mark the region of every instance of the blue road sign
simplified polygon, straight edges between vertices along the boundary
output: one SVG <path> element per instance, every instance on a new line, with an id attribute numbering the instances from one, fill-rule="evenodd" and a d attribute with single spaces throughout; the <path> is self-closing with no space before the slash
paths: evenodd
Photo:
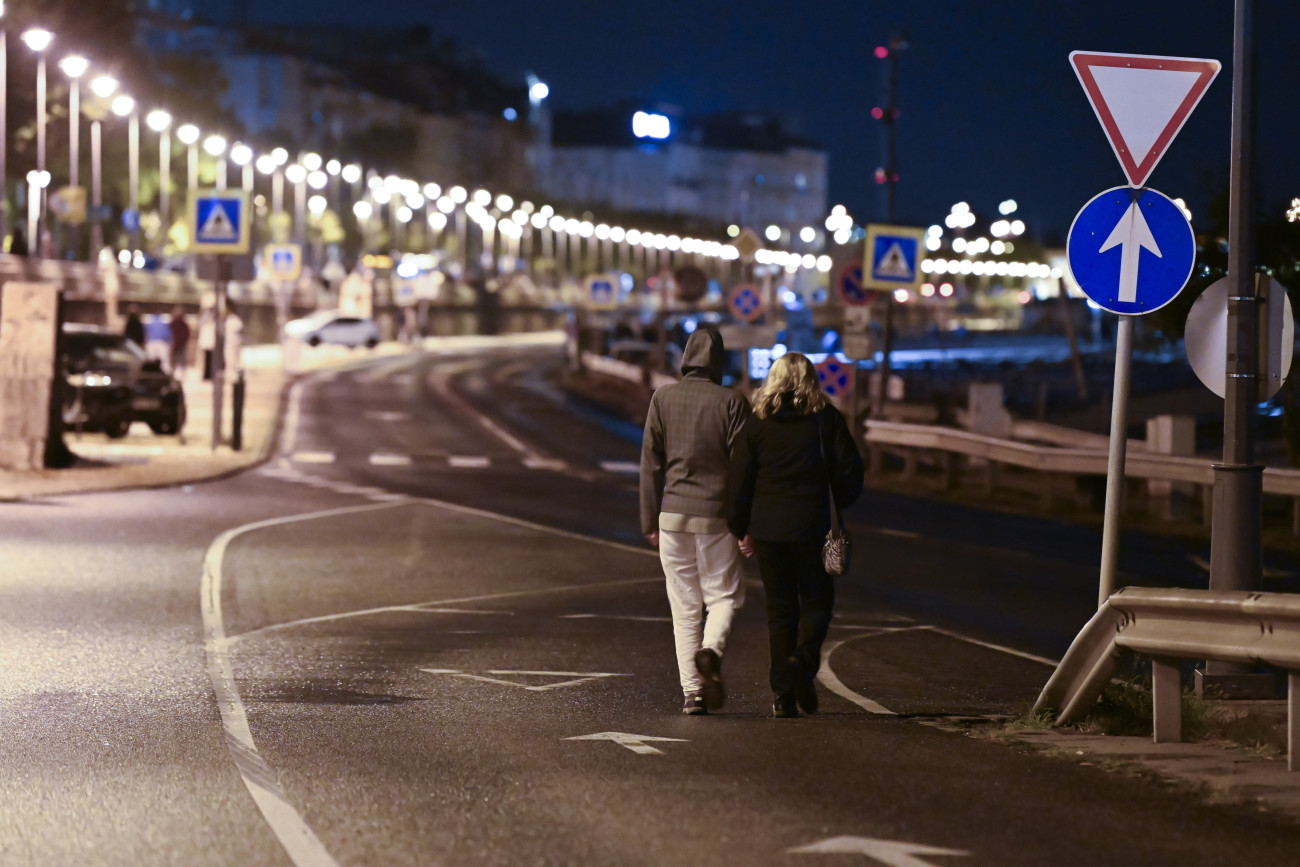
<path id="1" fill-rule="evenodd" d="M 763 314 L 763 304 L 760 290 L 752 284 L 739 284 L 731 289 L 728 295 L 728 308 L 732 314 L 743 321 L 752 323 Z"/>
<path id="2" fill-rule="evenodd" d="M 837 277 L 836 284 L 845 303 L 854 306 L 862 306 L 871 304 L 877 298 L 877 291 L 865 288 L 863 284 L 863 264 L 861 260 L 854 260 L 843 267 Z"/>
<path id="3" fill-rule="evenodd" d="M 854 373 L 852 364 L 842 362 L 833 357 L 828 357 L 820 364 L 816 366 L 822 389 L 828 397 L 842 397 L 849 393 L 852 387 Z"/>
<path id="4" fill-rule="evenodd" d="M 867 228 L 865 248 L 865 261 L 870 266 L 864 269 L 862 284 L 865 288 L 890 290 L 903 287 L 918 288 L 922 280 L 921 263 L 925 230 L 913 227 L 871 224 Z"/>
<path id="5" fill-rule="evenodd" d="M 121 217 L 121 222 L 124 230 L 131 232 L 135 232 L 139 230 L 140 226 L 140 213 L 137 209 L 123 209 Z"/>
<path id="6" fill-rule="evenodd" d="M 586 281 L 588 290 L 589 306 L 595 309 L 615 309 L 618 304 L 617 282 L 615 277 L 601 274 L 588 277 Z"/>
<path id="7" fill-rule="evenodd" d="M 1136 315 L 1152 312 L 1171 302 L 1185 286 L 1195 262 L 1195 241 L 1191 226 L 1179 206 L 1166 196 L 1155 190 L 1116 187 L 1097 195 L 1084 206 L 1074 220 L 1066 243 L 1070 270 L 1085 294 L 1101 307 L 1119 314 Z"/>
<path id="8" fill-rule="evenodd" d="M 249 248 L 250 218 L 247 194 L 241 190 L 233 191 L 204 190 L 196 192 L 190 208 L 190 218 L 194 251 L 198 253 L 247 253 Z"/>

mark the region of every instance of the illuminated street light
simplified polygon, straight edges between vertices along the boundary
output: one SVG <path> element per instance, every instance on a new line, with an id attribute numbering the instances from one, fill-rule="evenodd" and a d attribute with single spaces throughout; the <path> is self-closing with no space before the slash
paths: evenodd
<path id="1" fill-rule="evenodd" d="M 160 223 L 165 241 L 170 225 L 170 176 L 171 150 L 169 129 L 172 123 L 172 116 L 166 110 L 154 109 L 147 114 L 145 120 L 148 127 L 159 135 L 159 211 Z"/>
<path id="2" fill-rule="evenodd" d="M 214 134 L 207 137 L 203 143 L 204 150 L 216 160 L 216 188 L 223 191 L 226 187 L 226 162 L 223 156 L 227 147 L 227 140 L 219 134 Z"/>
<path id="3" fill-rule="evenodd" d="M 778 241 L 781 236 L 781 230 L 779 226 L 772 224 L 767 227 L 765 231 L 765 236 L 769 241 L 774 242 Z"/>
<path id="4" fill-rule="evenodd" d="M 362 170 L 360 166 L 353 164 L 348 164 L 343 167 L 341 171 L 341 176 L 343 181 L 350 184 L 356 184 L 361 178 L 362 174 Z"/>
<path id="5" fill-rule="evenodd" d="M 40 28 L 31 28 L 23 33 L 21 37 L 27 47 L 38 55 L 36 90 L 37 108 L 37 172 L 45 172 L 46 150 L 46 52 L 54 38 L 50 31 Z M 42 256 L 43 246 L 41 234 L 44 219 L 45 199 L 44 186 L 42 186 L 36 210 L 35 233 L 31 235 L 31 249 L 35 256 Z M 32 210 L 29 206 L 29 224 Z"/>
<path id="6" fill-rule="evenodd" d="M 313 152 L 310 152 L 303 155 L 300 160 L 301 164 L 310 172 L 319 171 L 322 167 L 323 162 L 321 156 Z"/>
<path id="7" fill-rule="evenodd" d="M 129 209 L 133 214 L 133 221 L 130 233 L 130 245 L 132 250 L 138 249 L 139 217 L 139 115 L 136 101 L 128 95 L 120 94 L 113 99 L 111 109 L 116 116 L 129 118 L 128 134 L 129 186 Z"/>

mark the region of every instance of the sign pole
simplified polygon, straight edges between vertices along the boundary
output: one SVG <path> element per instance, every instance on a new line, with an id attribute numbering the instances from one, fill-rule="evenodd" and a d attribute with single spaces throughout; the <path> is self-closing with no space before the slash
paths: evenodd
<path id="1" fill-rule="evenodd" d="M 212 419 L 211 450 L 216 451 L 221 443 L 222 434 L 224 387 L 225 326 L 229 272 L 229 263 L 226 255 L 215 255 L 216 270 L 216 290 L 214 302 L 214 333 L 212 367 Z"/>
<path id="2" fill-rule="evenodd" d="M 1098 608 L 1115 592 L 1117 571 L 1121 514 L 1123 506 L 1127 436 L 1127 412 L 1131 378 L 1131 363 L 1134 316 L 1120 314 L 1118 318 L 1115 368 L 1108 459 Z"/>
<path id="3" fill-rule="evenodd" d="M 1259 301 L 1254 278 L 1256 263 L 1254 213 L 1254 29 L 1253 0 L 1235 0 L 1228 276 L 1229 282 L 1223 464 L 1214 466 L 1215 478 L 1211 535 L 1210 589 L 1221 591 L 1259 590 L 1261 583 L 1261 558 L 1262 467 L 1254 465 L 1254 405 L 1258 399 L 1259 375 L 1258 342 Z M 1217 675 L 1237 680 L 1251 668 L 1240 664 L 1208 662 L 1203 686 Z M 1226 693 L 1237 691 L 1222 677 L 1213 686 Z"/>

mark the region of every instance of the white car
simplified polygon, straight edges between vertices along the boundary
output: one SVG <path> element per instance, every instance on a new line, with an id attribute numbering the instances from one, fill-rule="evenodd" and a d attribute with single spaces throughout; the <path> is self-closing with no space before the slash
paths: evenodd
<path id="1" fill-rule="evenodd" d="M 325 344 L 333 344 L 354 347 L 363 346 L 373 349 L 381 340 L 377 324 L 370 318 L 346 315 L 336 311 L 319 311 L 310 316 L 285 323 L 284 335 L 313 347 Z"/>

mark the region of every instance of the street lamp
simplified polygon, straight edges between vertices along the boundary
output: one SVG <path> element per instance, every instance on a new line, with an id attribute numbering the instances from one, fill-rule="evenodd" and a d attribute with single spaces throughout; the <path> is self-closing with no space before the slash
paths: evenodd
<path id="1" fill-rule="evenodd" d="M 254 177 L 253 172 L 253 151 L 249 146 L 241 142 L 237 142 L 230 148 L 230 160 L 242 168 L 242 186 L 244 190 L 251 192 L 253 188 Z"/>
<path id="2" fill-rule="evenodd" d="M 7 169 L 6 165 L 7 133 L 7 29 L 0 25 L 0 202 L 7 200 Z M 7 218 L 4 207 L 0 207 L 0 244 L 7 235 Z M 0 0 L 0 18 L 3 18 L 5 10 L 3 0 Z"/>
<path id="3" fill-rule="evenodd" d="M 75 188 L 79 187 L 80 136 L 80 79 L 88 71 L 89 63 L 85 58 L 77 55 L 71 55 L 62 59 L 59 64 L 60 68 L 70 80 L 69 97 L 69 186 Z M 75 243 L 71 245 L 75 250 Z"/>
<path id="4" fill-rule="evenodd" d="M 46 143 L 46 52 L 54 38 L 50 31 L 40 28 L 31 28 L 23 33 L 21 37 L 28 48 L 37 54 L 38 58 L 36 90 L 37 106 L 37 173 L 45 173 Z M 42 230 L 45 201 L 45 191 L 48 186 L 48 181 L 39 187 L 41 200 L 38 206 L 37 233 L 32 239 L 31 250 L 33 255 L 40 256 L 43 249 L 41 234 Z"/>
<path id="5" fill-rule="evenodd" d="M 197 186 L 198 174 L 198 154 L 197 143 L 201 135 L 199 128 L 192 124 L 183 124 L 177 128 L 176 133 L 177 138 L 188 147 L 187 184 L 187 189 L 192 192 Z"/>
<path id="6" fill-rule="evenodd" d="M 224 155 L 227 145 L 226 139 L 222 135 L 214 134 L 207 137 L 203 143 L 204 150 L 217 161 L 216 172 L 216 188 L 223 191 L 227 185 L 226 171 L 227 167 Z"/>
<path id="7" fill-rule="evenodd" d="M 130 244 L 133 252 L 137 249 L 140 222 L 139 213 L 139 117 L 135 100 L 126 94 L 115 97 L 111 105 L 112 110 L 118 117 L 129 117 L 128 137 L 129 163 L 129 208 L 131 215 L 127 222 L 127 227 L 130 234 Z"/>
<path id="8" fill-rule="evenodd" d="M 159 167 L 160 171 L 159 192 L 159 212 L 164 248 L 170 228 L 169 220 L 170 212 L 170 138 L 169 128 L 172 122 L 172 116 L 164 110 L 155 109 L 146 116 L 146 123 L 151 129 L 159 134 Z"/>
<path id="9" fill-rule="evenodd" d="M 100 119 L 92 119 L 90 130 L 91 142 L 91 170 L 92 174 L 91 189 L 91 204 L 94 212 L 91 224 L 91 260 L 96 261 L 100 250 L 103 246 L 102 205 L 102 127 Z M 107 99 L 117 90 L 118 82 L 109 75 L 100 75 L 90 80 L 90 87 L 93 94 L 101 99 Z"/>

